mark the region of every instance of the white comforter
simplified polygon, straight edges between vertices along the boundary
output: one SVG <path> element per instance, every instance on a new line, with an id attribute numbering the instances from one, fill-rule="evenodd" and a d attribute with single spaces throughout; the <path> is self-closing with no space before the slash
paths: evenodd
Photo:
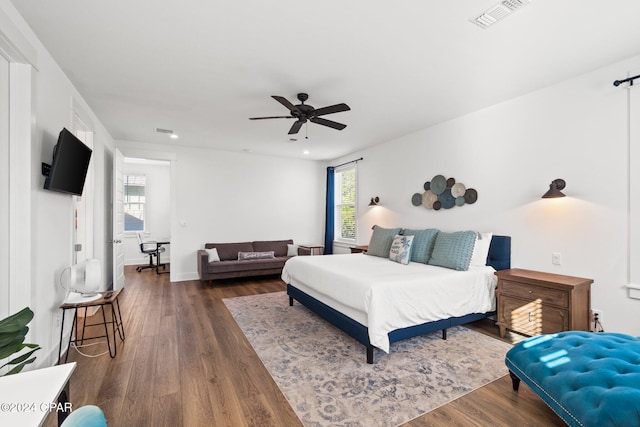
<path id="1" fill-rule="evenodd" d="M 427 322 L 475 313 L 482 313 L 495 310 L 495 288 L 497 280 L 492 267 L 470 267 L 469 271 L 464 272 L 418 263 L 403 265 L 384 258 L 360 254 L 342 254 L 323 256 L 298 256 L 287 260 L 282 273 L 282 280 L 294 286 L 304 285 L 316 293 L 337 301 L 352 309 L 365 314 L 371 344 L 387 352 L 389 348 L 388 333 L 394 330 Z"/>

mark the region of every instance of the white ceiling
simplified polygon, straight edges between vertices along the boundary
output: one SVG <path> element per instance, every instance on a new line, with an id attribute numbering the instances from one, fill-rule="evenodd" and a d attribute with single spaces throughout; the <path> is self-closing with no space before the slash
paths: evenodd
<path id="1" fill-rule="evenodd" d="M 495 4 L 498 0 L 350 0 L 327 0 L 311 4 L 298 0 L 181 0 L 53 0 L 11 0 L 115 139 L 194 146 L 314 159 L 330 159 L 389 140 L 547 86 L 640 52 L 640 0 L 537 0 L 487 30 L 468 21 Z M 291 119 L 248 121 L 249 117 L 289 114 L 285 108 L 269 96 L 278 94 L 297 104 L 296 93 L 308 92 L 308 103 L 317 108 L 343 102 L 352 110 L 323 117 L 349 125 L 342 132 L 311 123 L 300 131 L 297 142 L 287 142 Z M 181 137 L 175 141 L 155 132 L 155 127 L 171 129 Z M 612 81 L 626 76 L 611 76 Z"/>

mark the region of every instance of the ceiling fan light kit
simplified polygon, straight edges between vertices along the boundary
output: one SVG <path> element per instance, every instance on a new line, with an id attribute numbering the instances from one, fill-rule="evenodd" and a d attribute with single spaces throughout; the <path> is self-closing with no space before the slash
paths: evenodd
<path id="1" fill-rule="evenodd" d="M 273 98 L 288 109 L 290 114 L 289 116 L 252 117 L 250 120 L 272 119 L 281 118 L 296 119 L 288 133 L 290 135 L 298 133 L 304 123 L 309 122 L 329 127 L 338 130 L 343 130 L 347 125 L 320 117 L 321 116 L 350 110 L 349 106 L 343 103 L 333 105 L 317 109 L 312 106 L 304 103 L 308 98 L 308 94 L 304 93 L 298 93 L 297 98 L 300 102 L 300 104 L 295 105 L 282 96 L 272 95 Z"/>

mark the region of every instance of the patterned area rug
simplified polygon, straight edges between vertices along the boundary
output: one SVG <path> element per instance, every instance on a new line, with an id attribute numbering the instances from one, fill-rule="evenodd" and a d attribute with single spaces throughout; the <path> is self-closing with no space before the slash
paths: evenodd
<path id="1" fill-rule="evenodd" d="M 447 340 L 442 340 L 440 332 L 393 343 L 389 355 L 376 349 L 374 365 L 367 365 L 364 346 L 296 302 L 292 308 L 288 304 L 288 297 L 284 291 L 268 294 L 233 298 L 223 300 L 227 307 L 298 416 L 305 426 L 397 426 L 462 396 L 507 374 L 503 356 L 512 346 L 498 340 L 462 327 L 449 328 Z"/>

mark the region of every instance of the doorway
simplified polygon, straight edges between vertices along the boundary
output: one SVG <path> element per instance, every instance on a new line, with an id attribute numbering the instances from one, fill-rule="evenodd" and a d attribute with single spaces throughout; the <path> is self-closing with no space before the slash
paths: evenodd
<path id="1" fill-rule="evenodd" d="M 90 162 L 86 177 L 82 196 L 73 196 L 73 208 L 74 216 L 73 231 L 74 253 L 73 260 L 74 264 L 94 257 L 93 236 L 93 224 L 94 212 L 93 208 L 94 188 L 94 162 Z M 88 147 L 92 150 L 94 149 L 93 138 L 93 132 L 81 118 L 76 114 L 74 114 L 73 123 L 74 134 Z"/>
<path id="2" fill-rule="evenodd" d="M 160 160 L 132 157 L 125 157 L 123 169 L 124 181 L 124 214 L 125 232 L 124 247 L 125 265 L 135 265 L 148 264 L 149 257 L 141 252 L 136 233 L 142 233 L 147 239 L 155 241 L 170 241 L 171 233 L 171 162 L 166 160 Z M 164 262 L 170 261 L 170 245 L 164 245 L 165 251 L 161 256 Z"/>

